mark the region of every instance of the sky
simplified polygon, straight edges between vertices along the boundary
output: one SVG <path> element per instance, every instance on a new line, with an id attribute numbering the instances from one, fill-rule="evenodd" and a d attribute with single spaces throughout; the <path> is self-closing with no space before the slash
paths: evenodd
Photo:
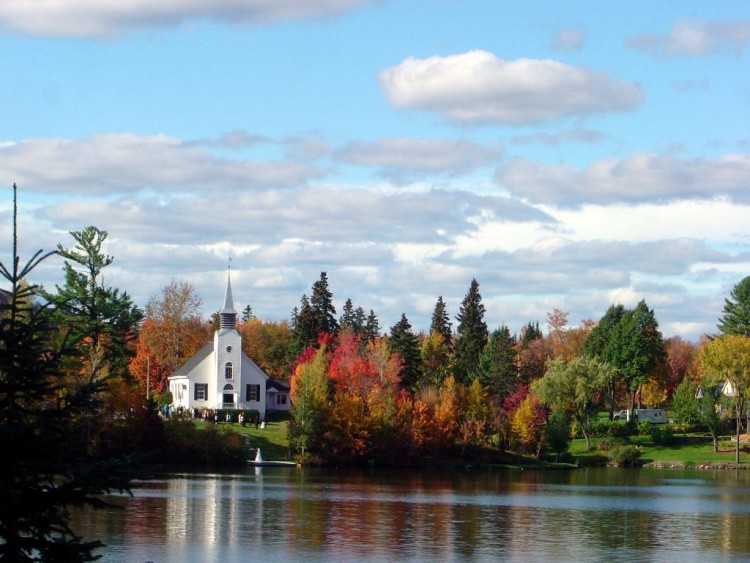
<path id="1" fill-rule="evenodd" d="M 568 312 L 570 326 L 601 317 L 612 303 L 632 307 L 642 299 L 653 309 L 663 334 L 693 340 L 714 331 L 730 289 L 750 272 L 750 4 L 744 0 L 657 2 L 434 0 L 4 0 L 0 5 L 0 237 L 0 262 L 10 260 L 12 185 L 18 183 L 21 256 L 73 244 L 69 233 L 93 224 L 109 233 L 105 250 L 116 259 L 105 271 L 105 283 L 127 291 L 141 307 L 173 279 L 194 284 L 206 317 L 222 306 L 229 262 L 236 308 L 250 304 L 259 319 L 284 320 L 325 270 L 339 315 L 345 300 L 376 313 L 385 332 L 405 313 L 415 331 L 428 330 L 437 296 L 443 296 L 453 323 L 473 278 L 478 280 L 490 331 L 506 324 L 514 333 L 530 321 L 545 329 L 547 313 L 556 308 Z M 32 281 L 49 286 L 62 282 L 62 261 L 54 256 L 35 271 Z"/>

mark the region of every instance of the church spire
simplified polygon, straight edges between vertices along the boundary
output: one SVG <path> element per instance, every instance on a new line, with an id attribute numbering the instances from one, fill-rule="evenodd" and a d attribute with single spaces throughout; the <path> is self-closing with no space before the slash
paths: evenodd
<path id="1" fill-rule="evenodd" d="M 234 308 L 230 276 L 230 269 L 228 269 L 226 293 L 223 307 L 220 312 L 220 329 L 231 328 L 235 328 L 236 323 L 237 313 Z"/>

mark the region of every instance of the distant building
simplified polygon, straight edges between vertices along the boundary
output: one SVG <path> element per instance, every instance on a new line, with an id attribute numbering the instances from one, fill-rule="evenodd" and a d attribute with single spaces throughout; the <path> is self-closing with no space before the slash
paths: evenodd
<path id="1" fill-rule="evenodd" d="M 263 419 L 269 412 L 289 410 L 289 388 L 281 382 L 271 380 L 255 362 L 242 352 L 242 338 L 236 327 L 237 313 L 234 309 L 231 282 L 228 275 L 224 303 L 220 313 L 220 326 L 214 335 L 213 342 L 208 342 L 168 377 L 169 387 L 173 397 L 172 407 L 207 409 L 253 409 L 259 411 Z"/>

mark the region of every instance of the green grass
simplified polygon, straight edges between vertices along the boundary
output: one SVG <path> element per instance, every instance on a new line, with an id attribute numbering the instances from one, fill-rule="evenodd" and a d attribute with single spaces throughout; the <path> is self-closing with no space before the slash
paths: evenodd
<path id="1" fill-rule="evenodd" d="M 257 428 L 250 424 L 244 427 L 239 424 L 233 424 L 229 425 L 232 431 L 236 432 L 241 435 L 247 435 L 253 447 L 261 449 L 262 455 L 264 460 L 287 460 L 288 454 L 287 427 L 288 423 L 287 419 L 279 421 L 267 421 L 265 429 Z M 201 420 L 195 421 L 196 427 L 200 429 L 206 427 L 206 423 Z M 219 425 L 224 428 L 228 427 L 224 422 Z"/>
<path id="2" fill-rule="evenodd" d="M 651 462 L 660 462 L 668 464 L 675 464 L 692 465 L 722 463 L 731 464 L 735 462 L 735 451 L 734 444 L 730 447 L 725 444 L 733 437 L 725 436 L 721 437 L 719 451 L 714 454 L 711 436 L 704 434 L 689 434 L 685 435 L 675 435 L 671 444 L 658 446 L 653 444 L 649 436 L 631 436 L 628 443 L 640 446 L 642 451 L 641 461 L 646 463 Z M 592 439 L 592 452 L 586 451 L 586 445 L 584 439 L 577 439 L 572 441 L 569 452 L 575 456 L 587 457 L 596 454 L 606 455 L 606 451 L 599 450 L 598 445 L 604 440 L 600 439 Z M 740 463 L 750 463 L 750 454 L 741 443 Z"/>

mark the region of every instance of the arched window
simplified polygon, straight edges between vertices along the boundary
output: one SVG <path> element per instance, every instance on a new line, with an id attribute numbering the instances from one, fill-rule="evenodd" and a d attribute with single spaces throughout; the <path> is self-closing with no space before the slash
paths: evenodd
<path id="1" fill-rule="evenodd" d="M 232 362 L 227 362 L 225 365 L 225 379 L 232 379 L 233 377 L 233 367 Z"/>
<path id="2" fill-rule="evenodd" d="M 230 384 L 226 384 L 223 389 L 225 391 L 233 391 L 233 386 Z"/>

